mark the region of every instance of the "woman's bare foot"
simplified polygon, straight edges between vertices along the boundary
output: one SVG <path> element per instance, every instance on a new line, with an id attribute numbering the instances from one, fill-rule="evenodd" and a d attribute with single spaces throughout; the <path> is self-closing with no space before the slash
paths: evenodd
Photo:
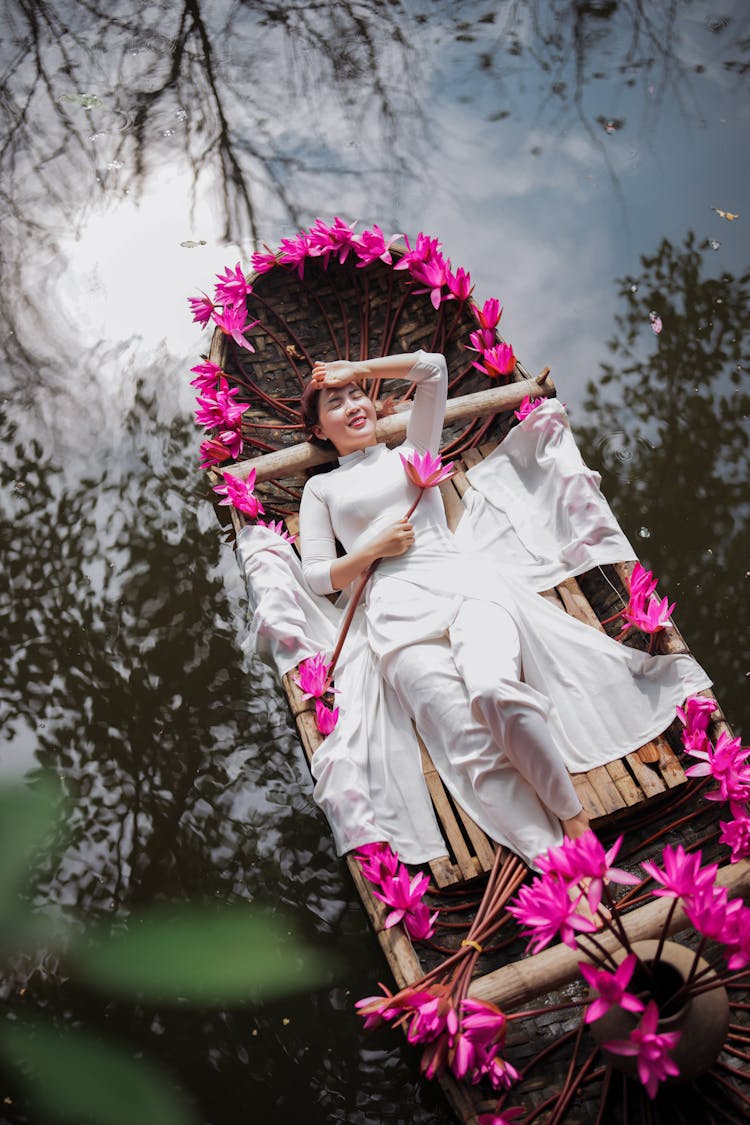
<path id="1" fill-rule="evenodd" d="M 579 813 L 572 818 L 561 820 L 561 824 L 566 837 L 573 840 L 577 839 L 586 834 L 590 827 L 589 817 L 582 808 Z"/>

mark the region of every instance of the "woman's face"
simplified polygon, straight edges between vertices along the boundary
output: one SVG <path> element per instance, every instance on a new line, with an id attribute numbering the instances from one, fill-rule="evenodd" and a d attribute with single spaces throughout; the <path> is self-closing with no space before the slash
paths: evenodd
<path id="1" fill-rule="evenodd" d="M 377 420 L 375 406 L 358 384 L 351 383 L 340 387 L 323 387 L 318 400 L 319 420 L 313 431 L 316 437 L 331 440 L 340 456 L 376 444 L 375 428 Z"/>

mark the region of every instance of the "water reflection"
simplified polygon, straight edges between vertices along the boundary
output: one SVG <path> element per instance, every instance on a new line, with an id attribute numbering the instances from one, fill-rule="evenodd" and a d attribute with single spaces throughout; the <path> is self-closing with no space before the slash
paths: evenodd
<path id="1" fill-rule="evenodd" d="M 54 961 L 25 966 L 28 1005 L 45 1005 L 62 1023 L 79 1016 L 164 1060 L 193 1092 L 206 1121 L 233 1121 L 248 1106 L 290 1122 L 448 1122 L 447 1110 L 416 1078 L 413 1059 L 389 1038 L 363 1040 L 350 1007 L 384 972 L 310 794 L 302 756 L 269 673 L 239 656 L 243 596 L 231 556 L 222 548 L 198 473 L 186 372 L 201 346 L 182 303 L 185 293 L 210 285 L 212 270 L 322 214 L 377 221 L 387 231 L 429 229 L 477 280 L 479 296 L 499 295 L 516 349 L 530 368 L 550 361 L 590 460 L 605 471 L 605 488 L 631 536 L 652 529 L 642 553 L 678 599 L 681 624 L 731 716 L 739 721 L 746 691 L 747 579 L 747 223 L 721 220 L 710 207 L 740 211 L 747 170 L 740 109 L 748 72 L 747 14 L 740 3 L 643 6 L 612 2 L 468 4 L 351 3 L 116 4 L 26 1 L 2 13 L 3 96 L 0 103 L 1 312 L 3 584 L 2 769 L 55 768 L 75 795 L 71 844 L 61 864 L 46 871 L 42 894 L 71 909 L 117 916 L 153 899 L 262 899 L 290 905 L 307 937 L 339 951 L 340 974 L 331 990 L 267 1011 L 192 1014 L 107 1005 L 60 980 Z M 607 356 L 603 391 L 585 389 Z M 652 308 L 665 324 L 657 340 L 648 323 Z"/>

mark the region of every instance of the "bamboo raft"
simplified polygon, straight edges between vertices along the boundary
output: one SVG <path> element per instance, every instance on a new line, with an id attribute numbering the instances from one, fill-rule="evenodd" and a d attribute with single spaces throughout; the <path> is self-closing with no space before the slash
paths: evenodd
<path id="1" fill-rule="evenodd" d="M 304 277 L 280 267 L 253 277 L 247 312 L 259 321 L 250 335 L 256 353 L 243 352 L 217 327 L 208 358 L 222 367 L 250 407 L 241 419 L 245 452 L 253 455 L 224 469 L 242 478 L 255 469 L 255 490 L 266 508 L 266 518 L 284 519 L 291 533 L 297 531 L 297 510 L 307 471 L 331 457 L 304 441 L 296 404 L 314 358 L 357 358 L 423 349 L 445 353 L 451 378 L 442 452 L 456 462 L 457 475 L 440 486 L 449 526 L 455 528 L 463 511 L 461 499 L 471 486 L 465 474 L 495 448 L 515 422 L 513 411 L 526 395 L 555 395 L 554 385 L 546 372 L 535 380 L 518 361 L 508 384 L 488 388 L 465 345 L 477 322 L 468 302 L 444 302 L 436 312 L 427 295 L 416 295 L 404 276 L 378 260 L 365 270 L 315 259 L 306 261 Z M 707 842 L 717 853 L 714 807 L 700 802 L 696 784 L 685 776 L 677 723 L 659 737 L 624 758 L 573 777 L 578 796 L 604 842 L 625 831 L 629 864 L 653 853 L 651 841 Z M 507 1052 L 531 1073 L 513 1093 L 544 1120 L 551 1097 L 574 1066 L 583 1066 L 582 1046 L 563 1017 L 555 1017 L 555 998 L 576 994 L 579 956 L 560 944 L 529 957 L 512 925 L 508 937 L 482 956 L 470 993 L 510 1011 L 536 1001 L 552 1011 L 513 1025 Z M 400 925 L 385 929 L 386 906 L 378 900 L 351 855 L 345 861 L 397 986 L 417 980 L 465 935 L 498 848 L 447 792 L 420 739 L 424 773 L 445 841 L 445 855 L 431 862 L 431 904 L 446 909 L 453 922 L 431 942 L 414 944 Z M 565 612 L 613 636 L 617 627 L 604 625 L 627 599 L 627 582 L 633 563 L 624 561 L 571 578 L 543 594 Z M 644 1120 L 639 1100 L 615 1116 L 600 1116 L 608 1097 L 620 1105 L 601 1066 L 593 1066 L 558 1121 Z M 496 1105 L 497 1093 L 444 1076 L 439 1079 L 459 1121 L 473 1125 Z M 316 725 L 313 701 L 305 700 L 290 673 L 283 676 L 283 689 L 307 759 L 311 761 L 322 739 Z M 733 1091 L 690 1094 L 713 1104 L 714 1120 L 741 1120 L 750 1104 L 738 1078 L 723 1077 Z M 637 938 L 656 937 L 666 917 L 666 899 L 659 899 L 625 914 L 627 932 Z M 733 894 L 750 895 L 750 865 L 745 861 L 721 869 L 720 879 Z M 404 436 L 406 416 L 396 403 L 396 413 L 379 421 L 378 439 L 396 445 Z M 657 635 L 656 653 L 688 651 L 676 626 Z M 244 516 L 223 506 L 216 510 L 230 540 L 243 525 Z M 720 709 L 715 712 L 709 733 L 713 739 L 728 726 Z M 725 1065 L 744 1082 L 750 1055 L 738 1066 L 736 1056 Z M 678 910 L 671 919 L 670 932 L 685 931 L 685 919 Z M 726 1097 L 726 1116 L 715 1107 Z M 537 1057 L 545 1060 L 542 1068 L 529 1065 Z"/>

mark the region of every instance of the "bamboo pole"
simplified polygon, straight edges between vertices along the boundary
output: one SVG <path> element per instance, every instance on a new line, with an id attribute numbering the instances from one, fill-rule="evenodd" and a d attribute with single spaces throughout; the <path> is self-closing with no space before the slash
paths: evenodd
<path id="1" fill-rule="evenodd" d="M 538 995 L 566 986 L 579 975 L 578 962 L 588 959 L 582 950 L 576 950 L 560 945 L 491 972 L 475 979 L 470 989 L 471 997 L 494 1003 L 504 1010 L 512 1010 L 526 1005 Z M 663 896 L 621 917 L 630 942 L 658 938 L 667 919 L 672 900 Z M 725 886 L 729 892 L 745 899 L 750 896 L 750 861 L 745 860 L 719 869 L 715 885 Z M 678 906 L 669 922 L 668 931 L 669 936 L 689 925 L 682 907 Z M 616 937 L 607 930 L 596 935 L 599 943 L 610 952 L 621 947 Z"/>
<path id="2" fill-rule="evenodd" d="M 445 424 L 486 416 L 516 408 L 524 398 L 552 397 L 556 391 L 549 375 L 549 367 L 536 377 L 450 399 L 446 405 Z M 335 459 L 335 452 L 320 448 L 308 442 L 302 442 L 290 447 L 240 462 L 222 469 L 244 481 L 255 468 L 257 483 L 297 475 L 312 467 Z M 405 437 L 410 411 L 407 409 L 379 420 L 376 429 L 376 440 L 391 445 L 397 444 Z"/>

